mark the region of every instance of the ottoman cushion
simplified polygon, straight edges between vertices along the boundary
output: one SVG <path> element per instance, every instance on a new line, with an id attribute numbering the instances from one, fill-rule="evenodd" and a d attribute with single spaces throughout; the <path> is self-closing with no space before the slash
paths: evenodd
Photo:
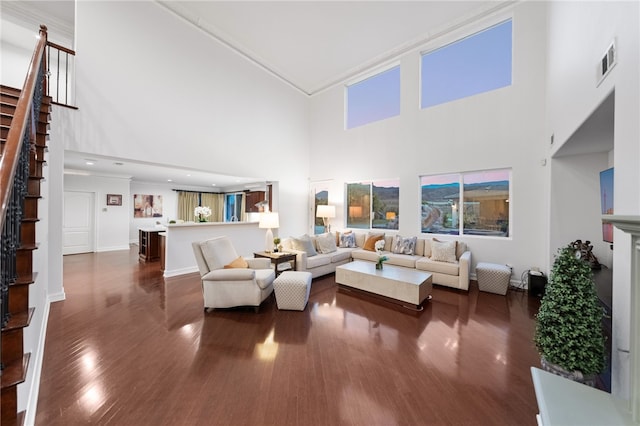
<path id="1" fill-rule="evenodd" d="M 479 289 L 482 291 L 505 295 L 508 289 L 511 273 L 511 269 L 504 265 L 480 262 L 476 265 L 476 273 Z"/>
<path id="2" fill-rule="evenodd" d="M 280 274 L 273 284 L 278 309 L 285 310 L 304 310 L 308 301 L 310 291 L 312 276 L 311 272 L 297 271 L 285 271 Z"/>

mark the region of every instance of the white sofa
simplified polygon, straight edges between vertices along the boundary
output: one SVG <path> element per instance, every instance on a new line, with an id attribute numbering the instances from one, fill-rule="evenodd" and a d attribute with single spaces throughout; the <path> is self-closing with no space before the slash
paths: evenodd
<path id="1" fill-rule="evenodd" d="M 456 241 L 456 259 L 446 262 L 432 259 L 431 245 L 433 238 L 417 238 L 414 255 L 392 253 L 393 235 L 385 235 L 385 247 L 383 253 L 388 259 L 385 264 L 417 269 L 432 273 L 433 284 L 464 290 L 468 290 L 471 264 L 471 253 L 464 242 Z M 355 237 L 357 248 L 346 248 L 338 247 L 335 252 L 327 253 L 319 253 L 310 257 L 306 251 L 294 249 L 291 238 L 284 239 L 282 243 L 285 251 L 297 253 L 297 270 L 311 272 L 313 278 L 335 272 L 336 267 L 352 260 L 360 260 L 376 262 L 379 256 L 377 252 L 363 249 L 368 233 L 356 232 Z M 312 235 L 311 239 L 313 242 L 316 237 Z"/>

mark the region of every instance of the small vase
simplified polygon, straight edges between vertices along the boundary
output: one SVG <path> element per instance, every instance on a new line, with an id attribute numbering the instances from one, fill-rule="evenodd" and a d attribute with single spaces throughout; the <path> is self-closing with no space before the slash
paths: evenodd
<path id="1" fill-rule="evenodd" d="M 280 252 L 279 251 L 279 249 L 277 245 L 275 246 L 274 247 L 273 252 L 276 253 Z"/>
<path id="2" fill-rule="evenodd" d="M 377 262 L 376 265 L 376 270 L 382 270 L 383 268 L 383 263 L 381 262 Z"/>

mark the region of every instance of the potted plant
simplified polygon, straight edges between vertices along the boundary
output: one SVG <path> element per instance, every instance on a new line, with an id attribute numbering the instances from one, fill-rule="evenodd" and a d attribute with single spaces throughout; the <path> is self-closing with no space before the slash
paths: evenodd
<path id="1" fill-rule="evenodd" d="M 550 278 L 537 315 L 534 341 L 541 355 L 541 365 L 548 371 L 595 387 L 595 377 L 603 370 L 605 362 L 605 342 L 602 330 L 603 312 L 596 294 L 595 285 L 590 265 L 578 256 L 571 244 L 559 249 L 554 262 Z"/>
<path id="2" fill-rule="evenodd" d="M 277 237 L 273 239 L 274 245 L 274 251 L 275 253 L 279 252 L 279 245 L 281 241 L 280 238 Z"/>

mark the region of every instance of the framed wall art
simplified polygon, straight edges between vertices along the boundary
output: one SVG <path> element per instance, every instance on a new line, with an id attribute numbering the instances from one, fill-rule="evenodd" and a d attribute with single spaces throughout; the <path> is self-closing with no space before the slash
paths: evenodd
<path id="1" fill-rule="evenodd" d="M 106 203 L 109 206 L 122 206 L 122 195 L 120 194 L 107 194 L 107 198 Z"/>

